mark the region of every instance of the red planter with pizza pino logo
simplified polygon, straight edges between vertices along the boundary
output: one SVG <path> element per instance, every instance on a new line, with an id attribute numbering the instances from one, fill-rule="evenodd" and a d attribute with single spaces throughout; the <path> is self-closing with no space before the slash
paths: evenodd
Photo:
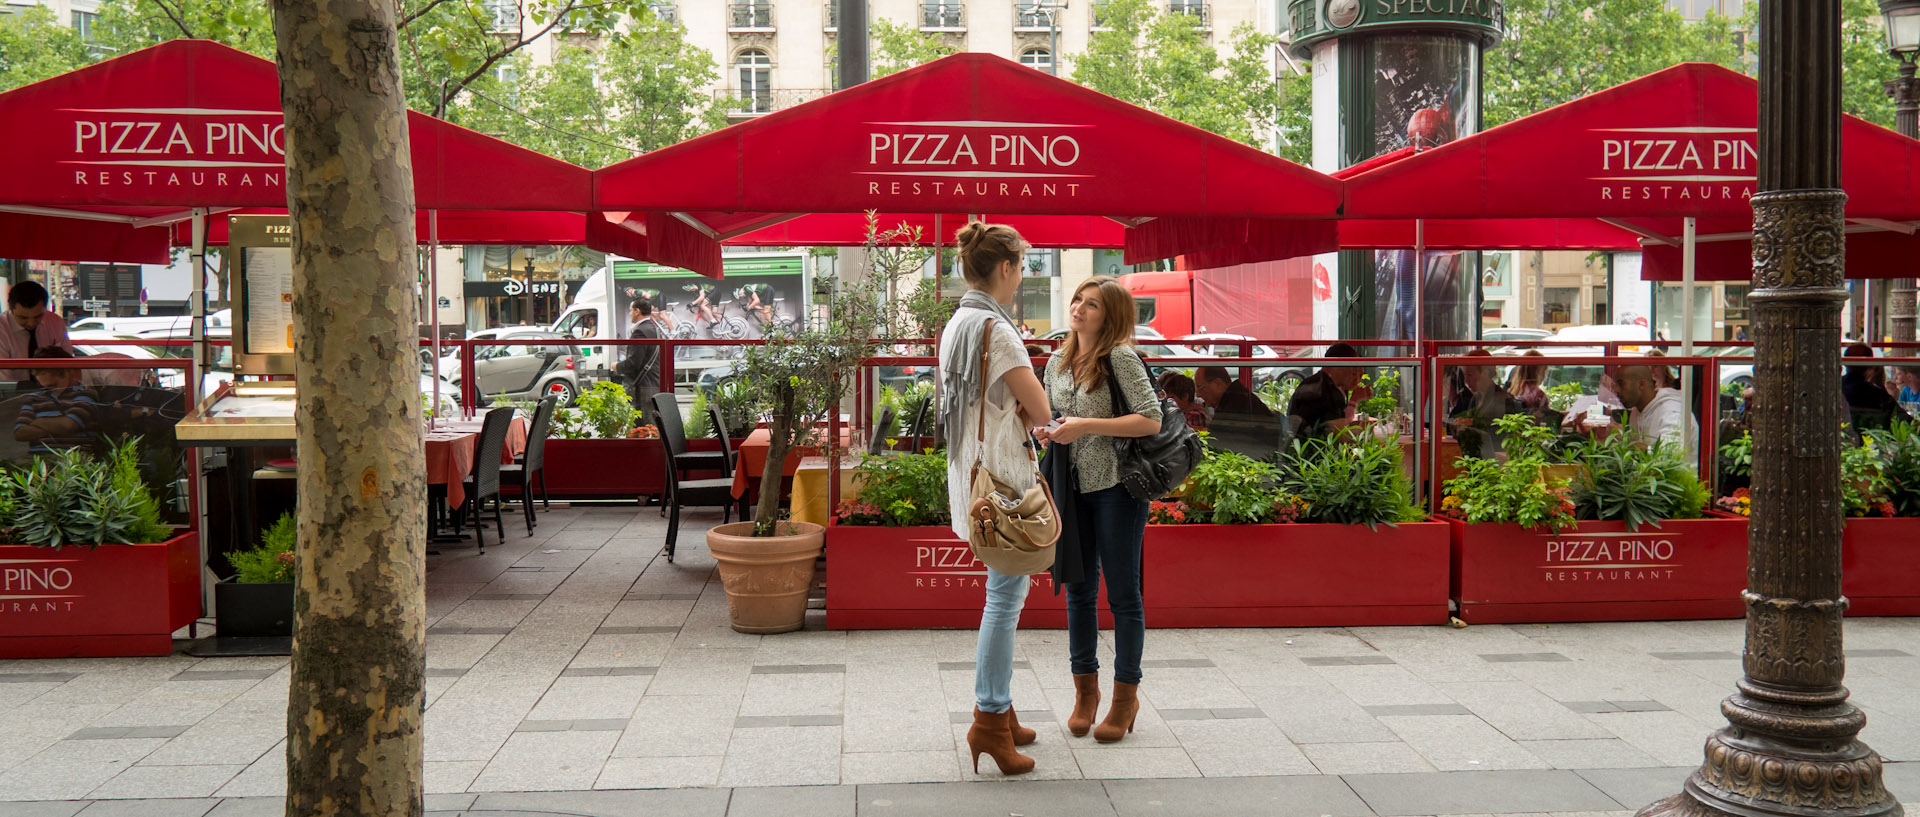
<path id="1" fill-rule="evenodd" d="M 202 614 L 200 552 L 197 532 L 186 532 L 164 543 L 53 548 L 0 544 L 0 658 L 163 656 L 172 653 L 172 633 L 196 620 Z"/>
<path id="2" fill-rule="evenodd" d="M 1452 580 L 1459 618 L 1470 623 L 1609 621 L 1739 618 L 1746 614 L 1740 596 L 1747 584 L 1748 524 L 1745 518 L 1718 515 L 1703 519 L 1671 520 L 1629 532 L 1622 522 L 1585 521 L 1558 533 L 1543 529 L 1525 529 L 1515 524 L 1468 524 L 1452 519 Z"/>
<path id="3" fill-rule="evenodd" d="M 1299 627 L 1445 624 L 1448 618 L 1448 527 L 1442 522 L 1427 521 L 1372 528 L 1359 525 L 1300 523 L 1248 525 L 1147 525 L 1144 546 L 1145 602 L 1149 627 Z"/>
<path id="4" fill-rule="evenodd" d="M 971 629 L 979 627 L 985 595 L 986 567 L 974 558 L 969 546 L 946 527 L 897 527 L 830 525 L 825 534 L 826 623 L 829 629 L 914 629 L 937 628 Z M 1044 573 L 1028 578 L 1031 584 L 1020 622 L 1020 627 L 1061 629 L 1066 626 L 1065 594 L 1055 595 L 1051 576 Z M 1111 627 L 1103 589 L 1101 596 L 1101 627 Z"/>
<path id="5" fill-rule="evenodd" d="M 1843 591 L 1849 600 L 1848 616 L 1920 616 L 1920 518 L 1849 518 L 1845 524 L 1842 553 Z"/>

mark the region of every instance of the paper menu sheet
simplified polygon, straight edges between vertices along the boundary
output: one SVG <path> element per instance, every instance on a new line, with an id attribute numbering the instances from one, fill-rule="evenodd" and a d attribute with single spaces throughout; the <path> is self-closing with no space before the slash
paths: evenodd
<path id="1" fill-rule="evenodd" d="M 277 247 L 249 247 L 244 252 L 246 307 L 245 354 L 288 354 L 292 353 L 292 280 L 291 249 Z"/>

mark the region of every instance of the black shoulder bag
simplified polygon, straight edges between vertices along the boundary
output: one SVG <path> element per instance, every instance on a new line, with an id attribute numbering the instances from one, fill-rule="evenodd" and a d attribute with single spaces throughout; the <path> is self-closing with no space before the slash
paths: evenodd
<path id="1" fill-rule="evenodd" d="M 1131 496 L 1140 501 L 1156 501 L 1181 486 L 1204 456 L 1204 443 L 1186 422 L 1185 415 L 1171 398 L 1161 398 L 1161 428 L 1152 435 L 1132 438 L 1113 437 L 1120 481 Z M 1113 414 L 1116 419 L 1134 413 L 1125 400 L 1124 391 L 1112 367 L 1110 357 L 1107 375 Z M 1151 378 L 1151 371 L 1137 354 L 1135 358 Z"/>

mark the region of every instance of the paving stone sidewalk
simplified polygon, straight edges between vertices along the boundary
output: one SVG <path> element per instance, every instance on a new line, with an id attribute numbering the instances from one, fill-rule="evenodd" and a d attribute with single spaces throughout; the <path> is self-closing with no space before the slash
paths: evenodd
<path id="1" fill-rule="evenodd" d="M 676 564 L 658 556 L 665 525 L 653 507 L 554 508 L 535 531 L 480 555 L 457 547 L 430 558 L 426 785 L 436 814 L 917 815 L 1213 814 L 1348 815 L 1614 813 L 1679 790 L 1739 673 L 1740 622 L 1149 631 L 1138 730 L 1110 747 L 1070 737 L 1058 721 L 1072 701 L 1064 632 L 1022 631 L 1013 685 L 1023 722 L 1041 730 L 1037 773 L 1012 781 L 972 771 L 963 740 L 972 704 L 972 631 L 824 631 L 817 611 L 806 631 L 766 637 L 733 633 L 700 531 L 719 519 L 696 515 L 684 526 Z M 240 815 L 280 813 L 288 672 L 285 658 L 197 659 L 177 653 L 169 658 L 0 661 L 0 815 Z M 1856 619 L 1848 623 L 1849 688 L 1870 719 L 1865 739 L 1888 760 L 1895 793 L 1920 802 L 1920 620 Z"/>

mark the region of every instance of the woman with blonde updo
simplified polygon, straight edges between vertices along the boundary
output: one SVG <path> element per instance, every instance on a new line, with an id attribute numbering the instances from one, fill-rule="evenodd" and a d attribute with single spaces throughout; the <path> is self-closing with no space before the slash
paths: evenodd
<path id="1" fill-rule="evenodd" d="M 1037 476 L 1027 449 L 1027 428 L 1046 424 L 1051 416 L 1048 400 L 1028 358 L 1016 322 L 1005 310 L 1018 293 L 1024 256 L 1030 245 L 1010 227 L 973 222 L 959 231 L 956 240 L 968 289 L 942 334 L 939 358 L 943 381 L 942 409 L 948 431 L 949 499 L 954 533 L 963 541 L 969 540 L 969 475 L 975 461 L 1015 492 L 1031 489 Z M 977 773 L 980 754 L 989 754 L 1003 774 L 1022 774 L 1034 769 L 1034 761 L 1014 748 L 1035 741 L 1035 731 L 1019 726 L 1010 695 L 1015 633 L 1030 584 L 1028 576 L 1003 574 L 987 565 L 986 595 L 977 644 L 974 722 L 966 737 Z M 993 323 L 982 370 L 982 346 L 987 322 Z M 975 436 L 980 413 L 984 412 L 984 443 Z"/>

